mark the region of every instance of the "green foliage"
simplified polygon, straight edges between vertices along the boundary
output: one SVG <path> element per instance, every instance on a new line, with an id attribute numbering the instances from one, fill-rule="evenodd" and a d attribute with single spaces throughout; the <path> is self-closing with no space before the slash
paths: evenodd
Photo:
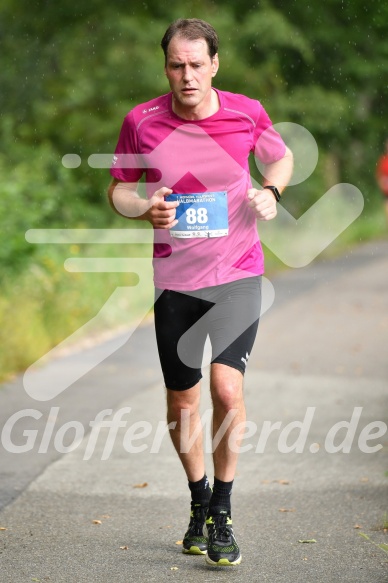
<path id="1" fill-rule="evenodd" d="M 64 0 L 58 5 L 37 0 L 30 15 L 16 0 L 5 0 L 0 9 L 0 32 L 3 39 L 3 65 L 0 74 L 3 133 L 0 147 L 7 156 L 10 145 L 18 158 L 30 147 L 29 159 L 45 146 L 58 162 L 65 153 L 75 152 L 82 157 L 85 164 L 57 186 L 57 197 L 63 201 L 70 181 L 78 185 L 86 208 L 79 211 L 87 216 L 92 207 L 106 205 L 104 193 L 109 173 L 87 169 L 87 157 L 93 152 L 108 152 L 113 150 L 122 118 L 133 105 L 169 90 L 163 71 L 163 58 L 159 43 L 168 22 L 179 16 L 200 17 L 210 20 L 219 32 L 221 68 L 216 83 L 221 88 L 260 98 L 275 121 L 292 121 L 308 127 L 318 141 L 321 152 L 333 151 L 338 159 L 340 177 L 361 184 L 372 182 L 374 165 L 385 136 L 382 121 L 388 117 L 388 103 L 384 98 L 388 68 L 388 7 L 383 3 L 375 1 L 366 5 L 359 0 L 340 4 L 334 0 L 319 5 L 287 0 L 267 0 L 256 3 L 234 0 L 205 2 L 197 0 L 188 7 L 178 0 L 129 4 L 120 0 L 109 6 L 101 0 L 72 2 Z M 43 164 L 38 164 L 39 172 L 32 171 L 31 178 L 39 183 Z M 351 160 L 354 144 L 363 164 Z"/>
<path id="2" fill-rule="evenodd" d="M 15 273 L 22 268 L 35 249 L 25 241 L 25 231 L 34 228 L 61 228 L 103 224 L 100 217 L 104 214 L 99 206 L 91 205 L 87 206 L 85 202 L 88 198 L 87 185 L 81 181 L 77 182 L 69 170 L 63 167 L 59 154 L 47 142 L 42 142 L 34 149 L 24 144 L 9 150 L 7 154 L 0 152 L 0 215 L 2 219 L 2 227 L 0 233 L 0 260 L 5 269 L 0 275 L 4 276 L 8 269 Z"/>
<path id="3" fill-rule="evenodd" d="M 67 258 L 86 257 L 126 257 L 131 253 L 137 257 L 146 256 L 150 262 L 151 248 L 146 245 L 137 246 L 131 245 L 130 250 L 124 245 L 94 245 L 73 245 L 39 246 L 33 260 L 18 274 L 12 273 L 3 277 L 0 295 L 0 383 L 16 371 L 24 369 L 96 316 L 117 287 L 130 287 L 136 285 L 138 280 L 137 276 L 130 273 L 70 273 L 64 270 L 64 263 Z M 150 297 L 135 293 L 108 312 L 98 328 L 94 328 L 93 332 L 97 337 L 110 330 L 128 326 L 152 304 L 153 296 L 150 288 Z"/>

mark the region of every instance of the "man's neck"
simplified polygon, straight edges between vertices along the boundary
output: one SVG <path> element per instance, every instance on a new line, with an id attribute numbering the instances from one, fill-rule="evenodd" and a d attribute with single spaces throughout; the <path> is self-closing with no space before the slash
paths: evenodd
<path id="1" fill-rule="evenodd" d="M 172 108 L 175 114 L 184 119 L 195 121 L 205 119 L 215 114 L 219 110 L 220 106 L 220 101 L 217 92 L 212 88 L 209 94 L 209 98 L 203 103 L 199 104 L 198 108 L 187 108 L 183 106 L 172 97 Z"/>

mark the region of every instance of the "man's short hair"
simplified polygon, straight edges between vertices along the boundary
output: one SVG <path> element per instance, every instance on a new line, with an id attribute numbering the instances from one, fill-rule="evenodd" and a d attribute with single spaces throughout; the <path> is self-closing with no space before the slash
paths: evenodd
<path id="1" fill-rule="evenodd" d="M 218 36 L 214 28 L 207 22 L 203 20 L 194 18 L 188 19 L 183 19 L 181 18 L 170 24 L 163 37 L 161 44 L 165 57 L 167 63 L 167 54 L 169 43 L 174 36 L 178 36 L 181 38 L 192 41 L 204 38 L 207 44 L 209 55 L 211 59 L 215 56 L 218 51 L 218 45 L 219 41 Z"/>

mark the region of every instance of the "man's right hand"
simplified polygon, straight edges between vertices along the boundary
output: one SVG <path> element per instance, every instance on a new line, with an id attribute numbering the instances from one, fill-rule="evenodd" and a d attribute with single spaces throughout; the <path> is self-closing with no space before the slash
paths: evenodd
<path id="1" fill-rule="evenodd" d="M 172 202 L 165 201 L 165 197 L 172 193 L 173 191 L 167 187 L 163 187 L 155 192 L 153 196 L 148 200 L 150 207 L 144 214 L 144 218 L 150 222 L 155 229 L 170 229 L 175 226 L 179 221 L 175 219 L 176 213 L 176 207 L 180 204 L 176 201 Z"/>

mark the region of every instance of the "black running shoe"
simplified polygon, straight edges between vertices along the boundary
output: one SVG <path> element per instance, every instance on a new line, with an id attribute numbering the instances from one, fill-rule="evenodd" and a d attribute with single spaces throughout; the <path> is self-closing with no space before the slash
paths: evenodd
<path id="1" fill-rule="evenodd" d="M 216 566 L 232 566 L 240 564 L 242 558 L 240 552 L 239 548 L 233 533 L 232 522 L 229 511 L 220 507 L 212 508 L 212 514 L 206 519 L 206 523 L 208 535 L 208 543 L 206 561 L 208 564 Z"/>
<path id="2" fill-rule="evenodd" d="M 184 536 L 182 552 L 188 554 L 206 554 L 208 540 L 206 536 L 204 536 L 203 530 L 208 509 L 208 505 L 205 506 L 199 503 L 191 502 L 190 522 L 187 531 Z"/>

